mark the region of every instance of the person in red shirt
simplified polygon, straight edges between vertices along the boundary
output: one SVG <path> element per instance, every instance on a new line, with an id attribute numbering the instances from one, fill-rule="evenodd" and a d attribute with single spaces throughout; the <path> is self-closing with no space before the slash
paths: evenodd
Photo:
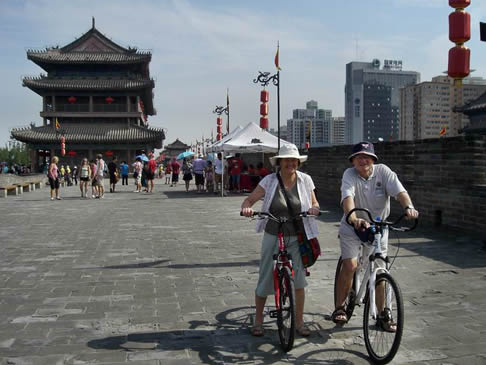
<path id="1" fill-rule="evenodd" d="M 172 178 L 171 187 L 177 185 L 178 179 L 179 179 L 180 167 L 181 167 L 179 163 L 176 161 L 176 157 L 173 157 L 172 159 L 171 166 L 170 164 L 172 171 Z"/>
<path id="2" fill-rule="evenodd" d="M 230 165 L 231 169 L 230 174 L 232 181 L 232 185 L 233 191 L 235 191 L 239 193 L 241 190 L 240 180 L 242 168 L 243 166 L 243 162 L 241 159 L 239 154 L 236 154 L 234 158 L 230 161 Z"/>
<path id="3" fill-rule="evenodd" d="M 263 163 L 260 162 L 257 166 L 258 176 L 259 174 L 260 179 L 262 179 L 267 175 L 270 173 L 269 170 L 264 167 Z"/>
<path id="4" fill-rule="evenodd" d="M 154 184 L 155 173 L 157 166 L 154 157 L 153 153 L 149 153 L 149 160 L 147 164 L 146 176 L 147 184 L 147 192 L 152 194 L 153 190 Z"/>

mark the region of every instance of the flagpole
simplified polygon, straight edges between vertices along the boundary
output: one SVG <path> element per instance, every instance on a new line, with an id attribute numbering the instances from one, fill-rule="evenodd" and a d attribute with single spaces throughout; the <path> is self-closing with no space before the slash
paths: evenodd
<path id="1" fill-rule="evenodd" d="M 279 84 L 280 86 L 279 77 L 279 69 L 277 72 L 277 81 L 278 79 L 277 86 L 277 111 L 278 127 L 277 131 L 278 137 L 278 149 L 277 154 L 279 153 L 280 147 L 280 89 Z"/>

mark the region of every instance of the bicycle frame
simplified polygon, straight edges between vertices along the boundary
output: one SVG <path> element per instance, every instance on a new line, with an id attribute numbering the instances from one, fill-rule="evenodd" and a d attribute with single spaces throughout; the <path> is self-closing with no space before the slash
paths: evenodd
<path id="1" fill-rule="evenodd" d="M 273 273 L 275 296 L 274 294 L 276 310 L 280 310 L 279 300 L 280 298 L 279 280 L 281 269 L 284 267 L 289 267 L 293 278 L 294 272 L 292 263 L 292 259 L 288 257 L 288 255 L 285 249 L 284 237 L 282 232 L 278 232 L 278 243 L 279 249 L 278 253 L 274 257 L 274 266 Z"/>
<path id="2" fill-rule="evenodd" d="M 374 320 L 377 317 L 376 302 L 375 303 L 376 293 L 375 286 L 377 273 L 384 272 L 388 273 L 388 262 L 382 255 L 381 243 L 382 233 L 377 231 L 373 244 L 362 243 L 360 249 L 360 254 L 358 257 L 358 265 L 356 279 L 356 289 L 357 293 L 354 302 L 358 305 L 364 303 L 366 291 L 367 288 L 370 298 L 370 302 L 373 303 L 371 313 Z M 385 262 L 385 268 L 375 265 L 375 260 L 379 259 Z M 362 280 L 360 280 L 360 271 L 365 271 Z M 390 299 L 387 294 L 387 303 L 389 303 Z M 364 282 L 368 285 L 363 285 Z"/>

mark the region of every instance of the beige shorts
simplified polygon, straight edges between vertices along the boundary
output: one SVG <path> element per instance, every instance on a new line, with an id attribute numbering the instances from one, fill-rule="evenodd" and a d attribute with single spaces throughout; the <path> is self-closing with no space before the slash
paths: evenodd
<path id="1" fill-rule="evenodd" d="M 214 180 L 216 184 L 221 183 L 221 179 L 222 175 L 220 174 L 215 173 L 215 178 Z"/>
<path id="2" fill-rule="evenodd" d="M 97 186 L 101 186 L 104 187 L 104 177 L 99 175 L 97 176 L 96 177 L 96 184 Z"/>

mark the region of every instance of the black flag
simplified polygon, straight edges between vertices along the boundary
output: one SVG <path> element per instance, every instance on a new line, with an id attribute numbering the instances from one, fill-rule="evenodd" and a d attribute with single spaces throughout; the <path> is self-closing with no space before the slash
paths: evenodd
<path id="1" fill-rule="evenodd" d="M 486 41 L 486 23 L 480 22 L 480 40 L 482 41 Z"/>

